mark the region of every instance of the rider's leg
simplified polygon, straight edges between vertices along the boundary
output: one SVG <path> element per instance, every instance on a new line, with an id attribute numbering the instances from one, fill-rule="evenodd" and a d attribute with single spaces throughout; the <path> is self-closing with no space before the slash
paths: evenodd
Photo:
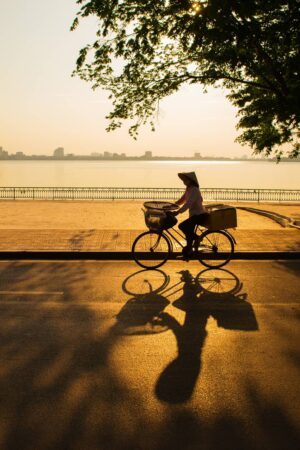
<path id="1" fill-rule="evenodd" d="M 200 214 L 194 217 L 196 217 L 196 224 L 199 225 L 205 226 L 207 224 L 207 220 L 209 216 L 209 214 L 207 213 L 204 213 Z"/>
<path id="2" fill-rule="evenodd" d="M 179 224 L 179 228 L 185 235 L 187 243 L 187 245 L 184 250 L 184 253 L 188 253 L 192 250 L 192 246 L 194 238 L 194 233 L 196 222 L 196 216 L 192 216 Z"/>
<path id="3" fill-rule="evenodd" d="M 202 214 L 195 216 L 195 221 L 197 226 L 198 225 L 205 226 L 207 224 L 207 220 L 209 215 L 208 213 L 202 213 Z M 199 246 L 200 240 L 200 236 L 199 236 L 194 232 L 194 246 L 196 250 Z M 196 231 L 196 227 L 195 225 L 195 229 L 194 231 Z"/>

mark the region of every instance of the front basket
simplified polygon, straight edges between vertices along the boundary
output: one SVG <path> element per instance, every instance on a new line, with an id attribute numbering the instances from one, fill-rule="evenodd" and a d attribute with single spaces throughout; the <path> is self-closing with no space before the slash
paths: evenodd
<path id="1" fill-rule="evenodd" d="M 145 222 L 147 227 L 151 230 L 155 231 L 159 231 L 173 227 L 177 222 L 177 218 L 169 214 L 166 214 L 164 211 L 152 209 L 149 209 L 145 211 Z"/>

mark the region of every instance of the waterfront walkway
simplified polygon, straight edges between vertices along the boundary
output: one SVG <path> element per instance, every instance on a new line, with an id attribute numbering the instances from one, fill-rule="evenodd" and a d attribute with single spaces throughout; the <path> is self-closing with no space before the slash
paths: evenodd
<path id="1" fill-rule="evenodd" d="M 5 252 L 11 251 L 13 252 L 26 251 L 31 252 L 36 251 L 89 252 L 129 252 L 136 236 L 145 230 L 68 230 L 45 230 L 17 229 L 15 230 L 0 230 L 0 251 Z M 237 252 L 300 252 L 300 231 L 296 229 L 284 229 L 282 230 L 237 230 L 232 232 L 237 242 L 236 249 Z M 181 251 L 178 244 L 174 244 L 174 251 Z"/>
<path id="2" fill-rule="evenodd" d="M 83 252 L 87 251 L 98 252 L 129 252 L 133 241 L 138 234 L 146 230 L 142 210 L 142 202 L 115 201 L 89 202 L 68 202 L 26 201 L 10 202 L 2 201 L 0 205 L 0 252 L 41 251 Z M 283 226 L 270 218 L 247 211 L 238 209 L 238 228 L 231 231 L 237 240 L 236 252 L 300 252 L 300 229 L 288 226 Z M 255 203 L 234 204 L 243 208 L 248 207 L 254 207 L 266 211 L 271 211 L 296 221 L 300 220 L 300 205 L 268 204 L 264 205 Z M 175 251 L 181 250 L 176 244 Z"/>

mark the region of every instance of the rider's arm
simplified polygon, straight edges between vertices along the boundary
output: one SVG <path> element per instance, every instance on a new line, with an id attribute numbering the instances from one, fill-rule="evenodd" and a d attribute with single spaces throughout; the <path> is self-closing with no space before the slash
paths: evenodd
<path id="1" fill-rule="evenodd" d="M 185 192 L 182 197 L 178 200 L 175 202 L 175 204 L 180 205 L 184 203 L 185 202 L 186 194 Z"/>
<path id="2" fill-rule="evenodd" d="M 179 214 L 183 213 L 184 212 L 190 208 L 195 201 L 197 197 L 197 193 L 195 189 L 189 189 L 188 193 L 185 198 L 185 204 L 176 212 Z"/>

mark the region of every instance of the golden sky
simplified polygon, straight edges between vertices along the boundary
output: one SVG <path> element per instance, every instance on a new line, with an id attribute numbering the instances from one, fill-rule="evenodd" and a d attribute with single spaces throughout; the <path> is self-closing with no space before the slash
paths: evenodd
<path id="1" fill-rule="evenodd" d="M 1 54 L 0 115 L 0 145 L 11 153 L 17 151 L 23 151 L 30 154 L 51 154 L 54 148 L 62 145 L 67 153 L 88 154 L 92 152 L 124 152 L 130 155 L 139 155 L 148 150 L 152 151 L 154 155 L 187 156 L 199 151 L 202 155 L 229 156 L 251 155 L 251 149 L 233 143 L 238 134 L 235 128 L 236 122 L 236 111 L 225 97 L 225 93 L 220 90 L 211 89 L 207 94 L 203 93 L 200 85 L 186 86 L 179 92 L 161 103 L 161 108 L 155 134 L 146 128 L 141 129 L 138 140 L 134 141 L 128 134 L 126 125 L 119 131 L 108 133 L 104 130 L 107 125 L 105 118 L 111 106 L 104 91 L 93 92 L 87 83 L 71 76 L 79 49 L 94 39 L 95 21 L 91 20 L 82 23 L 75 32 L 68 31 L 78 8 L 75 0 L 12 0 L 8 1 L 0 0 L 0 27 L 1 31 L 0 50 Z"/>

